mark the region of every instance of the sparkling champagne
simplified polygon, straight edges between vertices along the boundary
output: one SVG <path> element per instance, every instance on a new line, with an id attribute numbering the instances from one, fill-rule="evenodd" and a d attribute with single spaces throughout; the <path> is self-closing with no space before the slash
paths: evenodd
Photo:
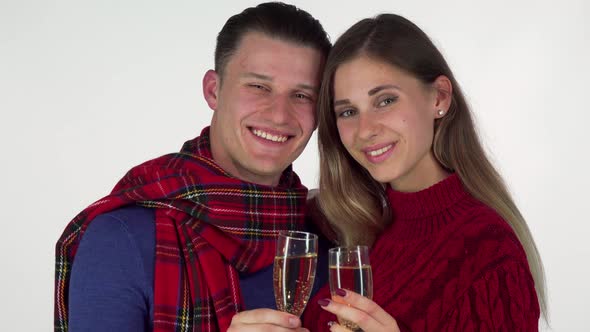
<path id="1" fill-rule="evenodd" d="M 355 292 L 372 300 L 373 290 L 372 270 L 370 265 L 354 266 L 337 266 L 333 265 L 329 267 L 330 288 L 332 296 L 336 296 L 335 291 L 339 288 L 350 290 Z M 355 323 L 342 319 L 338 316 L 338 320 L 341 325 L 353 331 L 360 331 L 359 327 Z"/>
<path id="2" fill-rule="evenodd" d="M 273 273 L 273 278 L 275 298 L 278 310 L 300 316 L 304 309 L 309 299 L 315 278 L 317 254 L 308 254 L 299 256 L 275 257 Z"/>

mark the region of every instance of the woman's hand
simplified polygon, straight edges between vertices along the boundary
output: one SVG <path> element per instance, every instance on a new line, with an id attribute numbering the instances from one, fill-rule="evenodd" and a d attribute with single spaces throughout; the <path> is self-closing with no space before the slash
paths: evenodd
<path id="1" fill-rule="evenodd" d="M 270 309 L 255 309 L 240 312 L 233 316 L 231 324 L 227 331 L 230 332 L 245 332 L 250 331 L 254 332 L 258 331 L 269 332 L 310 332 L 306 329 L 301 327 L 301 322 L 299 318 L 288 313 Z"/>
<path id="2" fill-rule="evenodd" d="M 335 292 L 338 294 L 331 299 L 323 299 L 318 301 L 322 308 L 336 315 L 341 319 L 347 320 L 356 324 L 365 332 L 381 332 L 386 331 L 399 332 L 400 330 L 395 319 L 384 310 L 377 304 L 369 299 L 349 290 L 344 290 L 340 289 Z M 350 330 L 335 322 L 330 325 L 330 331 L 335 332 L 344 332 Z"/>

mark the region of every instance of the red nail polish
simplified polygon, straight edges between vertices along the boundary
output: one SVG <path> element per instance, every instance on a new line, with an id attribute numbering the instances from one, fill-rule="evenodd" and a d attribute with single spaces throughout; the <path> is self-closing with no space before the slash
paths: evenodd
<path id="1" fill-rule="evenodd" d="M 338 296 L 345 297 L 347 293 L 346 292 L 344 289 L 337 289 L 335 292 Z"/>
<path id="2" fill-rule="evenodd" d="M 324 307 L 330 304 L 330 300 L 328 299 L 320 299 L 319 301 L 318 299 L 318 304 L 323 307 Z"/>

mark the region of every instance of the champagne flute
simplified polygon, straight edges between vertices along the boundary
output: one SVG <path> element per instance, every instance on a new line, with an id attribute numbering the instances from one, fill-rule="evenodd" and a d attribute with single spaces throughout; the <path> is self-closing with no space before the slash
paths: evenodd
<path id="1" fill-rule="evenodd" d="M 354 246 L 352 247 L 338 247 L 329 249 L 329 277 L 330 289 L 333 300 L 343 303 L 340 297 L 335 298 L 337 289 L 345 289 L 353 291 L 372 300 L 373 292 L 373 286 L 372 273 L 367 246 Z M 359 325 L 339 317 L 338 320 L 341 325 L 353 331 L 360 331 Z"/>
<path id="2" fill-rule="evenodd" d="M 317 235 L 311 233 L 294 231 L 283 231 L 278 234 L 273 272 L 273 284 L 276 303 L 278 310 L 290 313 L 297 316 L 301 315 L 309 299 L 314 282 L 316 270 L 318 239 Z"/>

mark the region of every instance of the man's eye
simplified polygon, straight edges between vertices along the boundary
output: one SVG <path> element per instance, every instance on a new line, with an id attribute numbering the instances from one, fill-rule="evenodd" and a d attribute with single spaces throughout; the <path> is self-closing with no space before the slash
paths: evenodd
<path id="1" fill-rule="evenodd" d="M 258 84 L 250 84 L 249 86 L 255 89 L 260 90 L 264 90 L 264 91 L 268 90 L 265 86 Z"/>
<path id="2" fill-rule="evenodd" d="M 302 93 L 295 93 L 294 96 L 297 99 L 304 101 L 313 101 L 313 98 L 310 96 L 306 94 Z"/>

